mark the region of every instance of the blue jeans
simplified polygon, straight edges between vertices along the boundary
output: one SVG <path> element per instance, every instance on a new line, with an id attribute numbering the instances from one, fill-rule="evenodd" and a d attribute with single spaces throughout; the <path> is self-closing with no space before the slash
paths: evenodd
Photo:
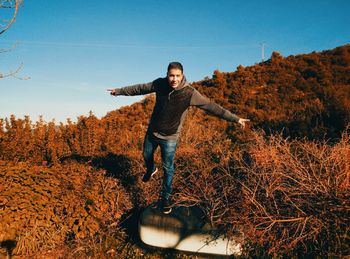
<path id="1" fill-rule="evenodd" d="M 147 133 L 145 137 L 143 151 L 143 155 L 148 174 L 149 173 L 155 171 L 154 154 L 158 146 L 160 146 L 162 162 L 163 171 L 164 173 L 161 193 L 161 197 L 165 199 L 169 199 L 172 191 L 172 183 L 174 172 L 174 157 L 176 149 L 177 144 L 177 140 L 166 140 L 160 139 L 152 135 L 152 133 Z"/>

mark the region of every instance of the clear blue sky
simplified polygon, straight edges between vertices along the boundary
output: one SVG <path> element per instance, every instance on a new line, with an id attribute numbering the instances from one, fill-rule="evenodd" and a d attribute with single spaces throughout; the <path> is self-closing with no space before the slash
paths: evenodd
<path id="1" fill-rule="evenodd" d="M 107 112 L 141 99 L 140 97 L 111 97 L 105 90 L 109 88 L 151 81 L 165 75 L 168 63 L 175 60 L 183 63 L 188 81 L 198 81 L 207 76 L 211 77 L 215 69 L 226 72 L 235 71 L 238 65 L 250 66 L 261 61 L 261 48 L 260 43 L 265 42 L 265 58 L 269 58 L 273 51 L 278 51 L 284 56 L 321 51 L 350 43 L 350 0 L 302 0 L 276 1 L 192 0 L 165 1 L 161 0 L 135 0 L 131 1 L 107 0 L 102 1 L 76 0 L 24 0 L 16 21 L 9 30 L 0 36 L 0 49 L 9 48 L 16 42 L 18 47 L 11 52 L 0 54 L 0 72 L 4 73 L 16 69 L 23 61 L 23 67 L 19 75 L 32 78 L 24 81 L 13 78 L 0 79 L 0 118 L 9 117 L 11 113 L 19 117 L 30 115 L 33 122 L 38 120 L 39 115 L 43 115 L 46 122 L 55 118 L 57 122 L 65 122 L 67 117 L 75 120 L 78 115 L 88 115 L 90 109 L 98 117 L 104 116 Z"/>

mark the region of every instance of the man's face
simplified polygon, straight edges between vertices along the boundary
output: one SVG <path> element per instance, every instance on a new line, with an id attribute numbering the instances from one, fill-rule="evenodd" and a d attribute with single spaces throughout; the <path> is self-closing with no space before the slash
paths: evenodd
<path id="1" fill-rule="evenodd" d="M 175 89 L 177 87 L 178 87 L 181 82 L 183 78 L 183 74 L 181 70 L 179 69 L 170 69 L 167 74 L 167 78 L 170 86 Z"/>

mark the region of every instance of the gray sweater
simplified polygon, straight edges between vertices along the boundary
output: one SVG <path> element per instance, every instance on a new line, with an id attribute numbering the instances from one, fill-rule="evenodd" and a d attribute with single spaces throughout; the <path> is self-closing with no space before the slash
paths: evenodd
<path id="1" fill-rule="evenodd" d="M 169 140 L 177 140 L 180 134 L 180 133 L 184 119 L 190 106 L 196 106 L 218 117 L 228 121 L 237 122 L 240 118 L 234 114 L 218 105 L 202 95 L 188 83 L 185 76 L 179 86 L 174 89 L 168 84 L 167 78 L 159 78 L 150 83 L 133 85 L 115 89 L 115 95 L 123 95 L 128 96 L 149 94 L 155 92 L 156 94 L 156 101 L 149 125 L 148 132 L 159 138 Z"/>

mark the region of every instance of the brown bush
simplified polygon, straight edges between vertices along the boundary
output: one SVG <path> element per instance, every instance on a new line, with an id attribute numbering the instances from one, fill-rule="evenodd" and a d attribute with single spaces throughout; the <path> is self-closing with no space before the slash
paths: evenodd
<path id="1" fill-rule="evenodd" d="M 14 250 L 14 254 L 29 255 L 57 247 L 67 241 L 92 236 L 107 228 L 112 224 L 116 224 L 124 212 L 132 207 L 129 198 L 116 179 L 105 177 L 104 172 L 93 170 L 88 166 L 70 162 L 63 165 L 49 168 L 42 166 L 30 166 L 24 163 L 20 163 L 16 165 L 9 163 L 0 164 L 0 212 L 1 216 L 0 227 L 0 241 L 14 240 L 17 244 Z"/>
<path id="2" fill-rule="evenodd" d="M 350 229 L 348 215 L 350 207 L 349 199 L 350 153 L 350 137 L 349 132 L 345 132 L 340 142 L 334 145 L 330 145 L 325 142 L 309 142 L 284 139 L 280 136 L 272 136 L 265 139 L 257 133 L 248 148 L 248 155 L 236 162 L 235 170 L 240 174 L 238 178 L 234 176 L 242 187 L 242 194 L 245 198 L 244 205 L 244 214 L 247 218 L 245 227 L 251 231 L 247 233 L 255 243 L 268 243 L 269 252 L 289 252 L 294 249 L 304 252 L 312 252 L 327 255 L 349 253 L 347 236 Z"/>
<path id="3" fill-rule="evenodd" d="M 342 139 L 336 145 L 323 141 L 307 141 L 286 139 L 279 135 L 266 136 L 261 132 L 251 132 L 249 141 L 244 145 L 237 147 L 228 140 L 226 135 L 211 127 L 205 128 L 199 124 L 192 124 L 190 128 L 185 129 L 184 135 L 197 136 L 179 148 L 177 167 L 174 183 L 176 191 L 174 199 L 179 204 L 187 206 L 198 205 L 205 211 L 208 218 L 215 226 L 222 227 L 227 234 L 233 234 L 237 227 L 246 235 L 246 241 L 252 246 L 263 246 L 269 254 L 320 255 L 327 256 L 348 254 L 350 226 L 349 222 L 350 196 L 350 135 L 349 129 L 343 133 Z M 202 134 L 205 129 L 206 137 Z M 250 249 L 246 253 L 253 253 Z"/>

